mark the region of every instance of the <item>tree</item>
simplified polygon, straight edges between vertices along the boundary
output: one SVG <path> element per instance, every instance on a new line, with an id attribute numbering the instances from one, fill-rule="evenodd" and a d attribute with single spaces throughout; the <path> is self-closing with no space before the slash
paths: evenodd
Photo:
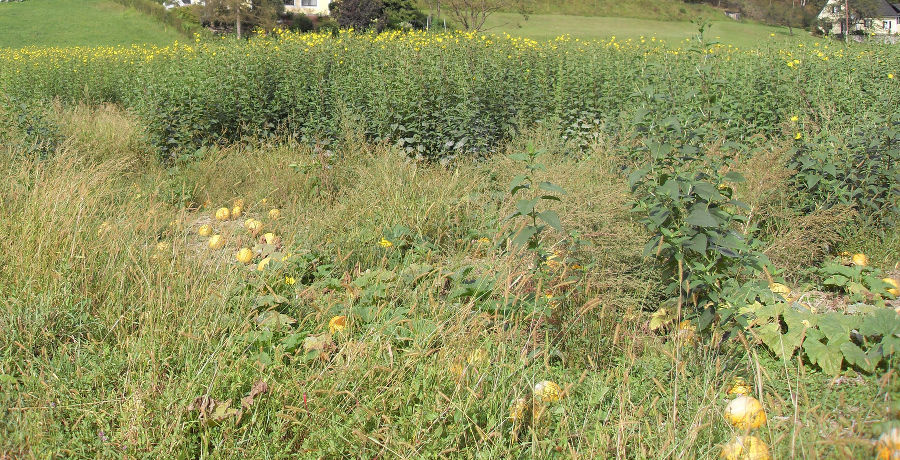
<path id="1" fill-rule="evenodd" d="M 443 3 L 450 16 L 466 30 L 482 30 L 485 22 L 489 16 L 498 11 L 514 11 L 526 16 L 532 7 L 533 0 L 443 0 Z"/>
<path id="2" fill-rule="evenodd" d="M 205 0 L 202 17 L 204 23 L 213 25 L 224 26 L 228 24 L 234 24 L 236 35 L 241 39 L 245 26 L 251 29 L 258 28 L 270 30 L 277 26 L 277 19 L 284 10 L 284 4 L 282 0 Z"/>
<path id="3" fill-rule="evenodd" d="M 365 30 L 373 28 L 378 32 L 389 28 L 400 28 L 404 27 L 423 28 L 425 24 L 425 15 L 414 6 L 411 0 L 333 0 L 329 6 L 332 17 L 337 21 L 341 28 L 353 28 L 357 30 Z"/>

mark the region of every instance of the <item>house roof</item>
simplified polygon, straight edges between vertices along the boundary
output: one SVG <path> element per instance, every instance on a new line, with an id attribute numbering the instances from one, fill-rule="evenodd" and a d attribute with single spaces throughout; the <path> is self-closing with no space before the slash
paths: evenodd
<path id="1" fill-rule="evenodd" d="M 877 3 L 877 15 L 881 17 L 885 17 L 894 16 L 900 15 L 900 8 L 895 4 L 890 3 L 886 0 L 879 0 Z"/>

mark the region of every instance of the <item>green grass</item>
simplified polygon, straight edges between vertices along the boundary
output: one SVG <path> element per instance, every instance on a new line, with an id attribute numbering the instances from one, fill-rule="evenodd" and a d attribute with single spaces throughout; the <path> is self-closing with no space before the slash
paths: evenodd
<path id="1" fill-rule="evenodd" d="M 722 16 L 724 12 L 704 4 L 689 4 L 679 0 L 561 0 L 535 0 L 532 11 L 537 14 L 559 14 L 589 16 L 637 18 L 660 20 L 685 20 L 694 18 L 698 16 L 715 17 Z"/>
<path id="2" fill-rule="evenodd" d="M 166 45 L 182 37 L 174 30 L 135 10 L 129 9 L 107 0 L 29 0 L 22 2 L 0 3 L 0 47 L 51 46 L 88 46 L 144 44 Z"/>
<path id="3" fill-rule="evenodd" d="M 535 14 L 525 18 L 521 15 L 510 13 L 496 13 L 488 18 L 485 29 L 491 32 L 504 32 L 537 40 L 547 40 L 565 34 L 584 39 L 604 39 L 614 36 L 620 39 L 651 37 L 666 40 L 669 44 L 677 46 L 678 41 L 693 37 L 697 32 L 697 25 L 687 21 L 668 21 L 622 17 L 606 17 L 551 14 Z M 798 40 L 807 41 L 812 40 L 809 34 L 801 30 L 795 30 L 792 37 L 787 28 L 727 20 L 715 20 L 706 35 L 707 39 L 714 40 L 744 48 L 758 47 L 774 42 L 771 34 L 775 34 L 774 41 L 780 45 L 785 42 Z"/>

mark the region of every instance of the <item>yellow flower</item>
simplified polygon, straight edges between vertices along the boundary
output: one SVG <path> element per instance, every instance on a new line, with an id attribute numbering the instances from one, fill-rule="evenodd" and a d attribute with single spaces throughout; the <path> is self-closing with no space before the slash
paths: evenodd
<path id="1" fill-rule="evenodd" d="M 802 138 L 802 134 L 798 132 L 797 134 L 796 132 L 795 139 L 798 140 Z"/>
<path id="2" fill-rule="evenodd" d="M 293 285 L 296 283 L 296 279 L 295 278 L 290 276 L 286 276 L 285 279 L 285 283 L 289 285 Z"/>
<path id="3" fill-rule="evenodd" d="M 796 122 L 795 123 L 799 120 L 799 117 L 796 115 L 795 115 L 790 118 L 791 123 L 792 122 Z"/>
<path id="4" fill-rule="evenodd" d="M 382 238 L 379 242 L 378 244 L 382 247 L 384 248 L 388 248 L 393 246 L 393 243 L 385 238 Z"/>
<path id="5" fill-rule="evenodd" d="M 889 73 L 888 76 L 889 79 L 894 79 L 894 75 L 891 73 Z"/>

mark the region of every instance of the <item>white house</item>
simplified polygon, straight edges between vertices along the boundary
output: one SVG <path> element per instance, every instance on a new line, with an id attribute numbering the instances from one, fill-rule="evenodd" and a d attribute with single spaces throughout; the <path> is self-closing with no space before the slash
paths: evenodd
<path id="1" fill-rule="evenodd" d="M 285 10 L 296 13 L 300 13 L 322 15 L 329 15 L 329 10 L 330 0 L 284 0 L 285 6 Z"/>
<path id="2" fill-rule="evenodd" d="M 892 35 L 900 33 L 900 3 L 891 3 L 886 0 L 876 0 L 877 10 L 875 14 L 868 18 L 856 18 L 856 14 L 851 11 L 849 25 L 849 32 L 861 31 L 881 35 Z M 832 34 L 844 34 L 847 27 L 847 12 L 845 8 L 845 0 L 828 0 L 822 11 L 818 15 L 817 19 L 831 24 L 831 28 L 827 30 L 820 28 L 824 32 Z"/>

